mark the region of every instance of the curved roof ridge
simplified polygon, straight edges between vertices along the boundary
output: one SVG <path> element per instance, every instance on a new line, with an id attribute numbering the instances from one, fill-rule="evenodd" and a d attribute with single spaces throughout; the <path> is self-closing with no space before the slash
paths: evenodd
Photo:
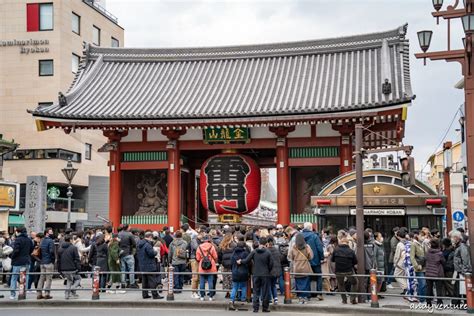
<path id="1" fill-rule="evenodd" d="M 149 56 L 171 57 L 176 56 L 182 57 L 187 56 L 206 56 L 213 57 L 233 55 L 241 56 L 247 54 L 290 53 L 305 50 L 314 50 L 332 48 L 350 47 L 378 42 L 385 39 L 401 40 L 405 40 L 408 23 L 397 28 L 387 31 L 330 38 L 311 40 L 258 44 L 233 45 L 225 46 L 180 47 L 162 48 L 107 48 L 91 46 L 88 49 L 88 54 L 92 57 L 96 57 L 100 55 L 113 56 L 139 57 L 144 55 Z"/>

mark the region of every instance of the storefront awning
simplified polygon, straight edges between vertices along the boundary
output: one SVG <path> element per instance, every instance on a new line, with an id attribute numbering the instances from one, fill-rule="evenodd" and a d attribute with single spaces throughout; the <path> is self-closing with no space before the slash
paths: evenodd
<path id="1" fill-rule="evenodd" d="M 9 227 L 16 227 L 21 226 L 25 224 L 25 221 L 23 216 L 18 214 L 10 214 L 9 217 Z"/>

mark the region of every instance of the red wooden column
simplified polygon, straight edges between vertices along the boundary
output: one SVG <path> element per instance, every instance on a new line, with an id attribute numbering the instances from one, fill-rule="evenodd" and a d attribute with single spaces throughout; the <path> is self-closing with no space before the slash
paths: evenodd
<path id="1" fill-rule="evenodd" d="M 349 124 L 345 124 L 339 125 L 333 124 L 332 129 L 336 130 L 341 134 L 340 155 L 340 175 L 353 170 L 353 152 L 352 139 L 351 135 L 354 130 L 354 126 Z"/>
<path id="2" fill-rule="evenodd" d="M 129 132 L 108 131 L 104 131 L 104 136 L 108 137 L 111 150 L 109 151 L 110 156 L 108 164 L 109 168 L 109 219 L 113 228 L 116 230 L 121 223 L 122 209 L 122 174 L 120 166 L 121 161 L 120 142 L 121 138 L 126 136 Z"/>
<path id="3" fill-rule="evenodd" d="M 340 174 L 343 174 L 352 170 L 352 164 L 353 166 L 352 159 L 352 150 L 352 143 L 350 134 L 345 134 L 341 136 L 340 158 Z"/>
<path id="4" fill-rule="evenodd" d="M 288 149 L 286 137 L 290 132 L 294 131 L 295 127 L 270 127 L 270 131 L 277 135 L 276 148 L 276 157 L 277 179 L 277 195 L 278 217 L 278 223 L 284 225 L 289 225 L 291 221 L 290 198 L 290 176 L 288 162 Z"/>
<path id="5" fill-rule="evenodd" d="M 185 130 L 162 130 L 163 135 L 167 136 L 169 140 L 166 147 L 167 148 L 168 160 L 167 192 L 168 196 L 168 225 L 173 232 L 177 231 L 180 227 L 181 203 L 181 168 L 180 164 L 179 137 L 185 133 Z"/>
<path id="6" fill-rule="evenodd" d="M 188 179 L 187 184 L 187 209 L 186 213 L 189 220 L 189 224 L 192 228 L 196 228 L 195 209 L 195 192 L 196 188 L 195 169 L 191 167 L 187 178 Z"/>

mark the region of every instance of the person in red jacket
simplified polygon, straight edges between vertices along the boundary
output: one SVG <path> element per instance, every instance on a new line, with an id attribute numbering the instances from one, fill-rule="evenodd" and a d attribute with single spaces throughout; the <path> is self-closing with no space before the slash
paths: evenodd
<path id="1" fill-rule="evenodd" d="M 200 300 L 204 302 L 205 296 L 205 283 L 208 282 L 209 296 L 209 301 L 212 301 L 215 294 L 214 283 L 214 278 L 217 272 L 216 263 L 218 256 L 216 249 L 212 243 L 209 235 L 204 235 L 202 244 L 196 249 L 196 259 L 199 265 L 200 283 Z"/>

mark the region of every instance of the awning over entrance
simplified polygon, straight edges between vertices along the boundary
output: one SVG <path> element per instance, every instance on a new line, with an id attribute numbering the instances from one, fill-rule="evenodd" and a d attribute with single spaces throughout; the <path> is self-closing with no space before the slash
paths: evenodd
<path id="1" fill-rule="evenodd" d="M 412 187 L 403 187 L 400 177 L 400 172 L 395 170 L 375 169 L 373 170 L 364 171 L 364 214 L 378 216 L 399 216 L 419 214 L 443 215 L 446 198 L 443 196 L 438 196 L 434 190 L 419 180 Z M 342 215 L 354 215 L 356 200 L 356 189 L 355 172 L 351 172 L 342 175 L 333 180 L 324 187 L 317 196 L 312 196 L 312 205 L 317 208 L 323 208 L 325 214 Z"/>
<path id="2" fill-rule="evenodd" d="M 100 128 L 124 126 L 199 126 L 217 124 L 239 124 L 246 126 L 253 124 L 277 124 L 290 120 L 306 123 L 339 116 L 349 122 L 348 113 L 350 118 L 368 116 L 365 112 L 387 110 L 407 104 L 414 98 L 410 81 L 408 41 L 405 37 L 407 25 L 390 31 L 329 39 L 271 44 L 199 48 L 155 49 L 107 48 L 88 46 L 79 71 L 70 90 L 55 105 L 35 109 L 31 113 L 43 122 L 39 126 L 52 127 L 51 122 L 76 128 Z M 397 121 L 393 116 L 382 118 L 388 122 Z"/>

